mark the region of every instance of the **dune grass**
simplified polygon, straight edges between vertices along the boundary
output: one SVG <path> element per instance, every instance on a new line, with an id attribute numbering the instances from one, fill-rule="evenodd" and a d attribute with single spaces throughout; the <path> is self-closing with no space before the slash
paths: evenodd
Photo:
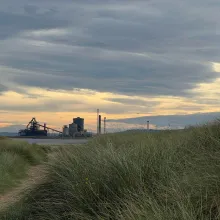
<path id="1" fill-rule="evenodd" d="M 1 219 L 9 220 L 14 219 L 21 220 L 25 219 L 52 220 L 76 220 L 97 220 L 101 219 L 124 220 L 220 220 L 220 123 L 178 131 L 168 131 L 157 133 L 137 133 L 105 135 L 94 139 L 84 146 L 78 146 L 71 149 L 63 148 L 55 159 L 48 164 L 49 172 L 48 182 L 40 186 L 31 193 L 30 197 L 18 204 L 3 215 Z"/>
<path id="2" fill-rule="evenodd" d="M 28 169 L 31 165 L 36 165 L 46 158 L 46 152 L 36 145 L 31 145 L 25 142 L 18 141 L 14 141 L 6 138 L 1 137 L 0 142 L 0 195 L 6 192 L 19 183 L 21 179 L 25 177 Z"/>

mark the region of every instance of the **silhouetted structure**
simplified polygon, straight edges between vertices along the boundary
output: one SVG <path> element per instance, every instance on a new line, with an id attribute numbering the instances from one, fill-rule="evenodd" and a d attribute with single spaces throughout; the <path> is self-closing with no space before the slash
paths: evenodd
<path id="1" fill-rule="evenodd" d="M 84 119 L 79 117 L 73 119 L 73 123 L 77 125 L 77 131 L 79 132 L 83 132 L 84 130 Z"/>
<path id="2" fill-rule="evenodd" d="M 36 120 L 37 119 L 33 118 L 32 119 L 28 124 L 24 130 L 20 130 L 18 134 L 21 136 L 47 136 L 48 132 L 48 130 L 51 130 L 58 133 L 62 134 L 63 133 L 59 131 L 52 128 L 47 127 L 45 123 L 44 124 L 44 125 L 39 124 Z M 42 131 L 40 128 L 41 126 L 43 129 Z"/>

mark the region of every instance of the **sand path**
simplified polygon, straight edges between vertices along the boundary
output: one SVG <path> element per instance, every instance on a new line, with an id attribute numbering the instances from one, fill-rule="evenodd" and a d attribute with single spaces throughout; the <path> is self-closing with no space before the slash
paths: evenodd
<path id="1" fill-rule="evenodd" d="M 0 195 L 0 211 L 3 211 L 18 201 L 23 197 L 28 194 L 29 190 L 33 189 L 35 186 L 40 184 L 44 182 L 46 178 L 46 170 L 45 165 L 41 165 L 32 166 L 29 170 L 27 174 L 27 178 L 23 179 L 20 184 L 16 187 L 11 189 L 11 191 L 3 195 Z"/>

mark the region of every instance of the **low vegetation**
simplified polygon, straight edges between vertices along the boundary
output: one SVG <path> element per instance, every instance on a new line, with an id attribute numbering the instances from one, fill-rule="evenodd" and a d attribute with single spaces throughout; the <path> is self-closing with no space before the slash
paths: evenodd
<path id="1" fill-rule="evenodd" d="M 36 165 L 46 158 L 46 154 L 43 149 L 42 149 L 36 145 L 31 145 L 25 142 L 18 141 L 14 141 L 7 138 L 1 137 L 0 140 L 0 195 L 5 193 L 13 187 L 19 184 L 20 180 L 24 178 L 26 175 L 27 171 L 31 165 Z"/>
<path id="2" fill-rule="evenodd" d="M 220 123 L 178 131 L 168 131 L 157 133 L 137 133 L 106 135 L 94 139 L 86 145 L 74 147 L 70 149 L 64 148 L 58 152 L 58 157 L 48 163 L 49 173 L 48 181 L 32 191 L 31 195 L 4 214 L 1 219 L 10 220 L 14 219 L 21 220 L 29 219 L 48 220 L 64 220 L 69 219 L 76 220 L 97 220 L 101 219 L 124 220 L 213 220 L 220 219 Z"/>

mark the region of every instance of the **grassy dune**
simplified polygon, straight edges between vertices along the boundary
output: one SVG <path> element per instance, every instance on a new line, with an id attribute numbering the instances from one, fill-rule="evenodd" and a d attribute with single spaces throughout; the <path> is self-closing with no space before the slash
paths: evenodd
<path id="1" fill-rule="evenodd" d="M 21 179 L 25 177 L 27 171 L 30 166 L 38 164 L 41 160 L 45 159 L 46 155 L 44 151 L 40 148 L 38 146 L 30 145 L 28 143 L 17 141 L 13 141 L 9 139 L 1 137 L 0 142 L 0 195 L 6 192 L 19 183 Z"/>
<path id="2" fill-rule="evenodd" d="M 85 146 L 80 146 L 69 149 L 63 149 L 58 153 L 58 157 L 49 163 L 49 175 L 48 182 L 35 189 L 27 200 L 20 203 L 1 218 L 7 220 L 15 219 L 20 220 L 30 219 L 47 220 L 64 220 L 68 219 L 87 220 L 111 219 L 116 220 L 207 220 L 220 219 L 220 123 L 179 131 L 169 131 L 151 134 L 143 133 L 138 133 L 118 135 L 107 135 L 94 139 Z"/>

